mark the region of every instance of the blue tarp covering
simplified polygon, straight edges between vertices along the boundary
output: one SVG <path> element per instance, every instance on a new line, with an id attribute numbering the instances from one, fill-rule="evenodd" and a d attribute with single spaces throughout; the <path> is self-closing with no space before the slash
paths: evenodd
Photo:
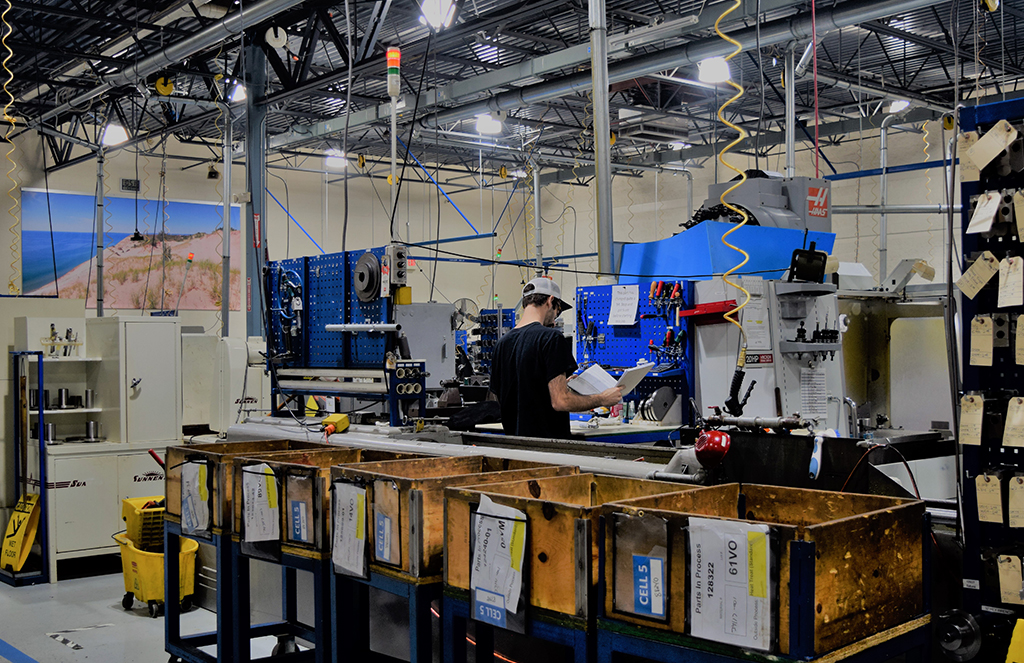
<path id="1" fill-rule="evenodd" d="M 706 221 L 675 236 L 654 242 L 624 245 L 621 253 L 619 284 L 628 284 L 649 281 L 653 278 L 669 279 L 708 280 L 715 274 L 722 274 L 737 264 L 743 257 L 722 243 L 721 238 L 735 224 L 713 221 Z M 750 260 L 739 273 L 757 275 L 767 279 L 779 279 L 789 267 L 794 249 L 809 247 L 814 241 L 818 250 L 831 254 L 836 234 L 757 226 L 745 226 L 729 236 L 729 242 L 750 253 Z"/>

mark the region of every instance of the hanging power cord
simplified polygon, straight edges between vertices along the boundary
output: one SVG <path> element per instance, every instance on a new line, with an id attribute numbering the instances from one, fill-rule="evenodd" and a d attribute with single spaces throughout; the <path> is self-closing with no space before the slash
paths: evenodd
<path id="1" fill-rule="evenodd" d="M 167 265 L 169 258 L 169 249 L 167 245 L 167 229 L 170 216 L 168 210 L 168 193 L 166 176 L 167 168 L 167 141 L 163 145 L 160 174 L 159 195 L 158 209 L 160 210 L 161 228 L 161 251 L 162 255 L 161 262 L 162 269 L 161 280 L 160 311 L 165 311 L 165 298 L 169 293 L 166 286 L 167 276 Z"/>
<path id="2" fill-rule="evenodd" d="M 933 217 L 929 216 L 925 218 L 928 222 L 927 235 L 928 259 L 929 263 L 933 264 L 937 263 L 933 256 L 936 248 L 934 240 L 934 233 L 930 223 Z M 922 122 L 922 133 L 924 161 L 928 163 L 929 157 L 929 138 L 928 121 Z M 932 200 L 932 193 L 930 170 L 925 168 L 924 173 L 925 177 L 926 199 L 926 204 L 931 204 Z"/>
<path id="3" fill-rule="evenodd" d="M 348 138 L 351 109 L 352 67 L 351 55 L 353 51 L 352 36 L 352 24 L 350 6 L 350 0 L 345 0 L 346 36 L 348 58 L 347 67 L 345 114 L 345 122 L 342 143 L 342 151 L 346 164 L 343 180 L 343 187 L 344 209 L 341 248 L 342 252 L 346 252 L 347 242 L 347 235 L 349 216 L 349 199 Z"/>
<path id="4" fill-rule="evenodd" d="M 422 95 L 423 87 L 426 77 L 426 71 L 434 32 L 430 31 L 426 42 L 418 87 L 409 129 L 409 135 L 405 143 L 406 148 L 401 171 L 398 182 L 394 205 L 390 211 L 389 233 L 392 241 L 397 241 L 395 226 L 398 206 L 401 198 L 401 191 L 406 170 L 409 164 L 409 158 L 414 131 L 416 125 L 420 99 Z"/>
<path id="5" fill-rule="evenodd" d="M 740 346 L 728 400 L 724 403 L 726 410 L 734 416 L 740 416 L 753 384 L 748 389 L 746 396 L 741 401 L 739 393 L 743 383 L 747 344 L 747 334 L 743 326 L 735 317 L 749 302 L 750 294 L 740 283 L 734 282 L 729 278 L 749 262 L 749 255 L 743 250 L 727 241 L 730 235 L 746 225 L 749 216 L 746 211 L 727 202 L 726 197 L 740 187 L 747 179 L 744 171 L 728 162 L 724 157 L 728 152 L 743 142 L 749 136 L 744 129 L 726 119 L 724 112 L 729 105 L 743 97 L 743 88 L 730 78 L 728 82 L 737 92 L 721 105 L 717 113 L 719 120 L 734 131 L 738 132 L 738 136 L 723 148 L 717 157 L 723 166 L 737 173 L 739 177 L 735 184 L 722 193 L 720 199 L 722 205 L 741 217 L 740 223 L 735 225 L 722 236 L 722 243 L 743 256 L 742 260 L 723 275 L 723 282 L 743 292 L 743 301 L 722 316 L 740 330 Z M 722 13 L 715 22 L 715 31 L 720 37 L 734 46 L 734 50 L 725 58 L 726 64 L 742 51 L 741 44 L 721 31 L 720 24 L 726 17 L 742 5 L 742 0 L 734 0 L 731 6 Z"/>
<path id="6" fill-rule="evenodd" d="M 634 187 L 634 178 L 630 175 L 627 174 L 627 198 L 628 202 L 627 211 L 628 216 L 627 221 L 628 230 L 627 235 L 627 239 L 631 242 L 635 242 L 633 235 L 636 229 L 634 223 L 635 215 L 633 211 L 633 207 L 635 203 L 633 196 L 635 192 Z"/>
<path id="7" fill-rule="evenodd" d="M 47 150 L 44 142 L 42 132 L 39 132 L 43 162 L 43 169 L 45 193 L 47 206 L 47 213 L 49 225 L 49 229 L 54 278 L 54 284 L 56 296 L 60 298 L 60 290 L 59 281 L 56 263 L 56 254 L 51 205 L 50 202 L 50 190 L 48 180 Z"/>
<path id="8" fill-rule="evenodd" d="M 14 75 L 8 64 L 14 53 L 6 41 L 13 29 L 7 19 L 7 15 L 12 9 L 11 0 L 5 0 L 0 18 L 3 24 L 3 32 L 0 41 L 4 52 L 2 62 L 5 77 L 3 83 L 4 99 L 3 120 L 9 124 L 5 135 L 8 147 L 4 156 L 9 165 L 6 174 L 10 184 L 7 194 L 11 202 L 8 211 L 11 221 L 9 229 L 11 240 L 10 248 L 11 252 L 10 274 L 8 287 L 10 295 L 21 295 L 21 236 L 19 232 L 20 217 L 18 213 L 19 201 L 14 194 L 18 187 L 18 183 L 11 174 L 18 168 L 12 156 L 16 148 L 10 136 L 16 130 L 16 121 L 11 111 L 15 99 L 7 86 L 14 80 Z"/>

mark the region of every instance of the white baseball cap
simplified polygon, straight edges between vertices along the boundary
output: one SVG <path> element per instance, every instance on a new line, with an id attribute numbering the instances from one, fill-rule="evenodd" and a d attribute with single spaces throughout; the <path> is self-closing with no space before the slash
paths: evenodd
<path id="1" fill-rule="evenodd" d="M 562 299 L 559 285 L 551 279 L 546 277 L 538 277 L 528 282 L 523 289 L 523 297 L 536 294 L 552 296 L 556 298 L 560 304 L 562 312 L 568 310 L 573 307 Z"/>

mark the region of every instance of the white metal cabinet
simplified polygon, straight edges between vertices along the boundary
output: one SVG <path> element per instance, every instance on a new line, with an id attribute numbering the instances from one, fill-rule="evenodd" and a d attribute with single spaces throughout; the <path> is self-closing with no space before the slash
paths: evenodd
<path id="1" fill-rule="evenodd" d="M 125 414 L 127 429 L 127 440 L 132 442 L 155 441 L 166 441 L 170 432 L 175 431 L 180 435 L 181 426 L 180 353 L 180 331 L 177 324 L 152 324 L 139 321 L 124 322 L 124 371 Z"/>
<path id="2" fill-rule="evenodd" d="M 98 456 L 55 458 L 51 456 L 52 460 L 49 464 L 48 486 L 53 485 L 50 495 L 56 538 L 54 552 L 58 554 L 100 548 L 109 548 L 113 542 L 110 536 L 119 530 L 117 516 L 112 507 L 116 501 L 117 489 L 117 466 L 115 458 Z"/>

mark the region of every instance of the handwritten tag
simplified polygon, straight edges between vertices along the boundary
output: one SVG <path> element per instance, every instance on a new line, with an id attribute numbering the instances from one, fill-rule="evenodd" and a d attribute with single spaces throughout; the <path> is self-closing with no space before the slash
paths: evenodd
<path id="1" fill-rule="evenodd" d="M 1004 308 L 1024 305 L 1024 265 L 1024 258 L 1018 257 L 1003 258 L 1000 264 L 999 271 L 998 308 Z"/>
<path id="2" fill-rule="evenodd" d="M 975 478 L 979 517 L 980 521 L 984 522 L 1003 523 L 1001 492 L 1001 483 L 996 475 L 981 474 Z"/>
<path id="3" fill-rule="evenodd" d="M 973 299 L 977 294 L 991 279 L 999 270 L 999 262 L 990 251 L 984 251 L 982 254 L 960 278 L 955 284 L 969 299 Z"/>
<path id="4" fill-rule="evenodd" d="M 980 396 L 967 394 L 961 398 L 960 433 L 960 444 L 977 446 L 981 444 L 984 406 L 984 399 Z"/>
<path id="5" fill-rule="evenodd" d="M 1017 397 L 1009 400 L 1002 442 L 1004 446 L 1017 447 L 1024 447 L 1024 398 Z"/>
<path id="6" fill-rule="evenodd" d="M 972 234 L 985 233 L 990 231 L 1002 202 L 1001 195 L 997 192 L 985 192 L 978 197 L 974 211 L 971 220 L 965 234 Z"/>
<path id="7" fill-rule="evenodd" d="M 980 170 L 970 159 L 962 158 L 959 165 L 960 175 L 961 182 L 970 181 L 976 181 L 980 179 Z M 979 134 L 975 131 L 962 133 L 958 136 L 957 151 L 960 155 L 965 155 L 969 150 L 973 146 L 979 141 Z"/>
<path id="8" fill-rule="evenodd" d="M 991 317 L 985 316 L 976 316 L 971 323 L 971 344 L 970 365 L 979 366 L 993 366 L 993 323 Z"/>
<path id="9" fill-rule="evenodd" d="M 1018 315 L 1015 322 L 1016 326 L 1015 339 L 1015 363 L 1018 365 L 1024 365 L 1024 320 L 1021 320 Z"/>
<path id="10" fill-rule="evenodd" d="M 975 165 L 979 170 L 985 168 L 1015 140 L 1018 134 L 1016 129 L 1006 120 L 1000 120 L 994 127 L 987 132 L 973 145 L 967 150 L 966 155 Z"/>
<path id="11" fill-rule="evenodd" d="M 1024 239 L 1024 191 L 1017 190 L 1013 195 L 1013 199 L 1014 215 L 1017 233 L 1018 241 Z"/>
<path id="12" fill-rule="evenodd" d="M 1012 604 L 1024 604 L 1024 600 L 1021 599 L 1022 585 L 1021 559 L 1013 555 L 998 555 L 998 571 L 1000 595 L 1001 602 Z"/>
<path id="13" fill-rule="evenodd" d="M 1014 476 L 1010 481 L 1009 500 L 1009 507 L 1008 511 L 1009 521 L 1009 527 L 1014 528 L 1024 528 L 1024 476 Z"/>

